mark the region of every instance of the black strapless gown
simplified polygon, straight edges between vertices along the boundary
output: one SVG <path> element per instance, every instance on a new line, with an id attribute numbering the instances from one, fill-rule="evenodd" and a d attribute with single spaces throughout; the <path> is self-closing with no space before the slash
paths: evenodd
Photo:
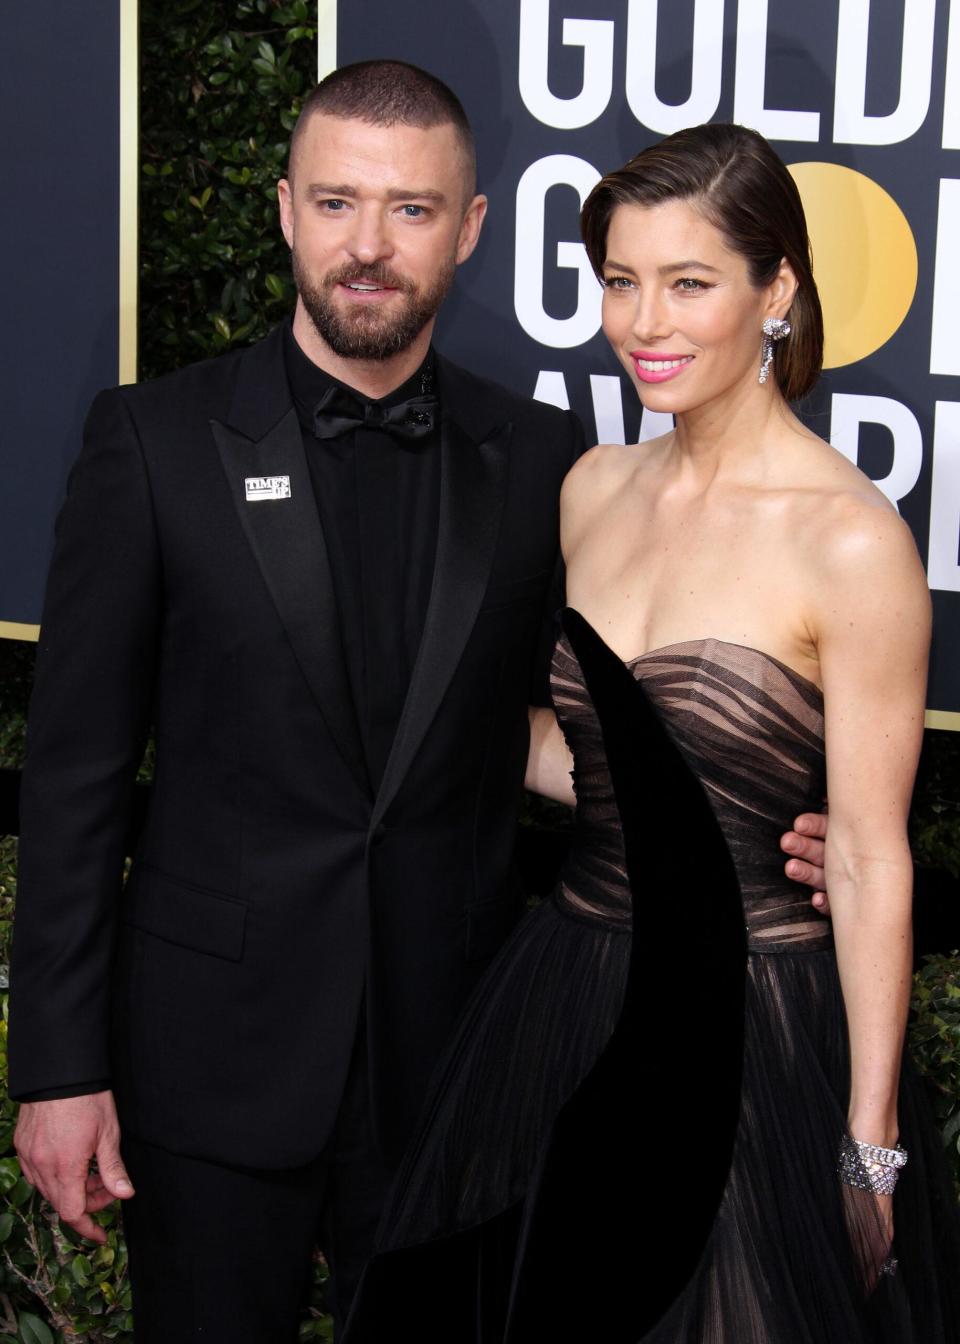
<path id="1" fill-rule="evenodd" d="M 875 1231 L 874 1200 L 840 1185 L 835 1169 L 850 1082 L 847 1035 L 830 925 L 783 874 L 778 838 L 798 813 L 821 808 L 825 786 L 822 698 L 816 686 L 762 651 L 710 638 L 657 649 L 624 665 L 578 613 L 568 610 L 552 666 L 553 703 L 573 753 L 577 809 L 573 847 L 552 897 L 526 917 L 480 985 L 440 1068 L 421 1127 L 403 1166 L 347 1329 L 345 1344 L 383 1344 L 401 1336 L 429 1344 L 881 1344 L 957 1344 L 960 1339 L 960 1234 L 955 1200 L 919 1081 L 904 1067 L 899 1108 L 902 1140 L 911 1157 L 895 1196 L 897 1275 L 876 1278 L 868 1248 Z"/>

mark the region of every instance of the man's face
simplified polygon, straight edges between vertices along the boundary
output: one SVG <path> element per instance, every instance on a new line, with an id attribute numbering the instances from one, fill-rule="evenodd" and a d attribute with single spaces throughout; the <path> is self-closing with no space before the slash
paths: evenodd
<path id="1" fill-rule="evenodd" d="M 281 225 L 292 254 L 293 272 L 301 303 L 322 340 L 341 358 L 383 361 L 406 350 L 433 319 L 451 283 L 457 265 L 473 252 L 486 208 L 484 197 L 466 198 L 467 180 L 456 132 L 450 124 L 424 129 L 400 125 L 385 127 L 317 113 L 302 127 L 289 177 L 279 184 Z"/>

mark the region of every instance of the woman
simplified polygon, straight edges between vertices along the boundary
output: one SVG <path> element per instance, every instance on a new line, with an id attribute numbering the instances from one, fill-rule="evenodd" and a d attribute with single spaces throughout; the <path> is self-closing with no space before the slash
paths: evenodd
<path id="1" fill-rule="evenodd" d="M 418 1341 L 588 1340 L 604 1344 L 776 1344 L 960 1339 L 960 1252 L 955 1203 L 913 1081 L 901 1061 L 910 982 L 911 867 L 905 823 L 922 732 L 930 616 L 925 578 L 908 530 L 874 485 L 798 420 L 788 405 L 811 390 L 822 361 L 822 323 L 801 202 L 788 172 L 761 136 L 734 125 L 680 131 L 600 182 L 582 211 L 586 248 L 604 288 L 604 330 L 646 407 L 675 415 L 675 430 L 650 444 L 594 448 L 564 483 L 561 526 L 569 599 L 552 671 L 555 710 L 533 713 L 528 786 L 568 801 L 571 764 L 578 812 L 573 851 L 553 898 L 525 922 L 484 983 L 452 1047 L 417 1144 L 408 1156 L 347 1339 L 388 1340 L 402 1299 Z M 790 890 L 774 860 L 776 835 L 828 790 L 832 809 L 826 861 L 833 927 Z"/>

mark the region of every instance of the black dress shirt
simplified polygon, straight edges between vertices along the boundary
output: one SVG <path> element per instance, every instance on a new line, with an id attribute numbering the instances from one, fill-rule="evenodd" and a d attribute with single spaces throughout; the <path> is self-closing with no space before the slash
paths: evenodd
<path id="1" fill-rule="evenodd" d="M 290 388 L 300 423 L 315 496 L 331 565 L 347 671 L 373 791 L 379 785 L 395 735 L 422 636 L 433 574 L 438 526 L 440 475 L 439 407 L 431 432 L 413 441 L 365 424 L 331 439 L 318 439 L 314 433 L 314 415 L 317 404 L 335 379 L 315 365 L 299 347 L 288 324 L 285 330 L 285 359 Z M 402 386 L 378 403 L 385 408 L 421 394 L 425 381 L 432 381 L 433 352 Z M 361 404 L 375 401 L 341 383 Z"/>

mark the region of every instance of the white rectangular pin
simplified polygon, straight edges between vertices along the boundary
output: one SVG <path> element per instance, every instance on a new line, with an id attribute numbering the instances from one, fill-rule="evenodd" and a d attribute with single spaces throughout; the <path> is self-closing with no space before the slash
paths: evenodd
<path id="1" fill-rule="evenodd" d="M 247 501 L 270 500 L 286 499 L 291 497 L 290 477 L 286 475 L 278 476 L 255 476 L 245 478 L 245 496 Z"/>

